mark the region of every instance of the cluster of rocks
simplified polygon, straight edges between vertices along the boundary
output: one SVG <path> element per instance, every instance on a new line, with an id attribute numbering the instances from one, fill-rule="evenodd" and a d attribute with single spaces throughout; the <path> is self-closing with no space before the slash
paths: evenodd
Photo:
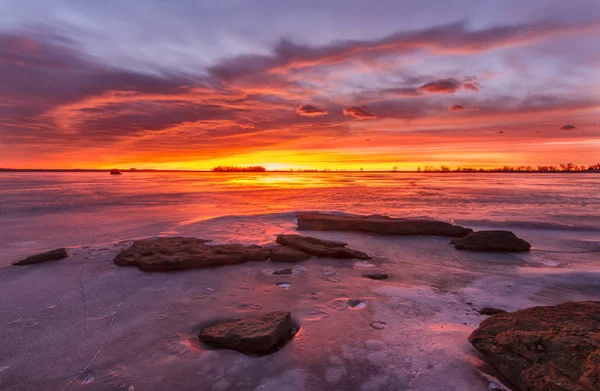
<path id="1" fill-rule="evenodd" d="M 147 239 L 135 241 L 132 246 L 118 254 L 114 259 L 114 263 L 121 266 L 136 266 L 145 271 L 168 271 L 198 268 L 205 268 L 249 262 L 272 260 L 270 261 L 297 263 L 307 260 L 311 255 L 336 258 L 346 258 L 371 259 L 367 254 L 347 247 L 347 243 L 323 240 L 307 236 L 282 234 L 277 237 L 275 246 L 269 245 L 265 246 L 232 244 L 210 245 L 208 240 L 186 237 L 174 237 Z"/>
<path id="2" fill-rule="evenodd" d="M 451 242 L 455 248 L 460 250 L 483 251 L 518 252 L 530 251 L 530 244 L 524 240 L 519 238 L 510 231 L 498 230 L 487 230 L 475 232 L 471 229 L 441 221 L 429 220 L 393 218 L 378 215 L 366 216 L 344 215 L 335 215 L 319 213 L 308 213 L 298 215 L 298 230 L 333 231 L 346 231 L 365 232 L 386 235 L 425 235 L 455 237 Z"/>
<path id="3" fill-rule="evenodd" d="M 114 260 L 115 264 L 123 266 L 136 266 L 145 271 L 164 271 L 213 267 L 253 261 L 263 261 L 269 259 L 276 262 L 290 262 L 295 263 L 305 261 L 312 255 L 317 256 L 366 260 L 371 258 L 368 254 L 347 247 L 347 243 L 325 240 L 294 234 L 280 234 L 276 240 L 277 246 L 245 246 L 238 244 L 208 245 L 209 240 L 187 237 L 154 238 L 135 241 L 131 247 L 119 253 Z M 317 213 L 298 214 L 298 230 L 335 231 L 353 231 L 375 233 L 385 235 L 430 235 L 456 237 L 451 242 L 456 249 L 478 251 L 504 251 L 509 252 L 530 251 L 530 244 L 509 231 L 493 230 L 475 232 L 471 229 L 441 221 L 391 218 L 386 216 L 354 216 Z M 13 265 L 26 265 L 62 259 L 68 256 L 64 247 L 44 253 L 31 256 L 13 263 Z"/>
<path id="4" fill-rule="evenodd" d="M 491 308 L 482 308 L 479 313 L 493 316 L 483 322 L 468 339 L 485 359 L 513 384 L 523 390 L 597 390 L 600 378 L 600 302 L 581 303 L 568 303 L 554 307 L 540 307 L 509 313 Z M 368 254 L 348 247 L 347 243 L 293 234 L 280 234 L 273 244 L 264 246 L 233 244 L 210 245 L 208 240 L 189 237 L 169 237 L 138 240 L 114 257 L 114 263 L 121 266 L 134 266 L 149 273 L 197 268 L 206 268 L 258 261 L 299 263 L 313 256 L 367 260 L 371 258 Z M 298 215 L 298 230 L 333 231 L 354 231 L 390 235 L 430 235 L 455 237 L 451 242 L 456 249 L 476 251 L 530 251 L 530 244 L 508 231 L 476 231 L 441 221 L 397 219 L 384 216 L 345 216 L 316 213 Z M 274 352 L 292 338 L 296 331 L 290 313 L 278 311 L 235 321 L 221 323 L 202 329 L 199 340 L 216 347 L 231 349 L 247 354 L 262 355 Z M 17 261 L 12 265 L 27 265 L 67 258 L 68 252 L 61 248 Z M 387 279 L 388 275 L 382 271 L 373 271 L 362 275 L 373 280 Z M 276 275 L 291 274 L 293 269 L 285 268 L 272 273 Z M 356 301 L 355 306 L 361 305 L 362 301 Z"/>

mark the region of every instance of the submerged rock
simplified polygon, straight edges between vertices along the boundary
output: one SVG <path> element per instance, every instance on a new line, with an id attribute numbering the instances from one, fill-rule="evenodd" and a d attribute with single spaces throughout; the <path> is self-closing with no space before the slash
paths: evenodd
<path id="1" fill-rule="evenodd" d="M 270 260 L 274 262 L 286 262 L 293 263 L 302 262 L 310 258 L 310 255 L 305 252 L 299 251 L 293 248 L 288 247 L 280 245 L 278 245 L 270 248 Z"/>
<path id="2" fill-rule="evenodd" d="M 375 280 L 383 280 L 388 278 L 388 276 L 386 273 L 382 272 L 373 272 L 369 273 L 365 273 L 361 276 L 366 277 Z"/>
<path id="3" fill-rule="evenodd" d="M 457 249 L 463 250 L 482 251 L 519 252 L 524 252 L 529 251 L 531 244 L 520 238 L 510 231 L 498 230 L 485 230 L 471 233 L 463 238 L 454 239 L 450 242 Z"/>
<path id="4" fill-rule="evenodd" d="M 210 327 L 204 328 L 199 336 L 199 340 L 216 347 L 235 350 L 245 354 L 261 355 L 271 353 L 289 341 L 293 335 L 293 326 L 290 312 L 277 311 L 254 317 L 235 321 L 218 324 Z"/>
<path id="5" fill-rule="evenodd" d="M 276 240 L 277 243 L 311 255 L 336 258 L 345 258 L 372 259 L 369 255 L 354 249 L 346 248 L 347 244 L 343 242 L 322 240 L 321 239 L 293 234 L 279 234 Z"/>
<path id="6" fill-rule="evenodd" d="M 508 312 L 504 310 L 491 307 L 483 307 L 485 308 L 481 308 L 478 312 L 482 315 L 495 315 L 500 313 L 504 313 Z"/>
<path id="7" fill-rule="evenodd" d="M 600 380 L 600 302 L 596 301 L 564 303 L 556 306 L 536 307 L 509 313 L 501 313 L 485 320 L 479 326 L 469 337 L 471 344 L 482 354 L 483 358 L 515 386 L 522 390 L 547 390 L 586 391 L 599 390 Z"/>
<path id="8" fill-rule="evenodd" d="M 135 241 L 132 246 L 118 254 L 114 259 L 114 263 L 121 266 L 136 266 L 145 271 L 167 271 L 197 268 L 208 268 L 254 261 L 263 261 L 269 258 L 270 250 L 259 246 L 245 246 L 237 244 L 213 245 L 207 245 L 208 240 L 186 237 L 168 237 L 141 240 Z"/>
<path id="9" fill-rule="evenodd" d="M 13 262 L 12 265 L 20 266 L 21 265 L 27 265 L 34 264 L 63 259 L 68 257 L 68 254 L 65 248 L 60 248 L 54 250 L 34 255 L 33 255 L 21 260 Z"/>
<path id="10" fill-rule="evenodd" d="M 408 219 L 392 218 L 385 216 L 356 216 L 334 215 L 319 213 L 308 213 L 298 215 L 298 230 L 341 231 L 356 231 L 383 234 L 386 235 L 429 235 L 459 237 L 464 236 L 472 232 L 472 229 L 462 227 L 445 222 L 432 220 Z"/>

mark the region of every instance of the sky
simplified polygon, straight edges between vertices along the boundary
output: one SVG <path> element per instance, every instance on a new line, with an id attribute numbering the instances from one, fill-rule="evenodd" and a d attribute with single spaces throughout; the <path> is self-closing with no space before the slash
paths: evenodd
<path id="1" fill-rule="evenodd" d="M 112 168 L 207 169 L 219 165 L 262 165 L 270 169 L 414 169 L 419 166 L 494 167 L 505 165 L 591 164 L 600 161 L 600 0 L 543 1 L 539 0 L 456 0 L 452 1 L 352 0 L 226 0 L 214 1 L 116 0 L 90 1 L 68 0 L 0 0 L 0 168 Z"/>

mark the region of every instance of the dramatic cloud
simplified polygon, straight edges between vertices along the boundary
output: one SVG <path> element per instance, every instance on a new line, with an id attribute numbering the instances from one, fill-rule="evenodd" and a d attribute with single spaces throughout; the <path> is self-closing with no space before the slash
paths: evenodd
<path id="1" fill-rule="evenodd" d="M 449 107 L 449 111 L 451 112 L 455 112 L 464 111 L 465 109 L 465 107 L 461 105 L 456 104 Z"/>
<path id="2" fill-rule="evenodd" d="M 459 90 L 461 86 L 460 82 L 454 79 L 440 79 L 423 85 L 418 88 L 419 92 L 432 93 L 436 93 L 443 94 L 454 93 Z"/>
<path id="3" fill-rule="evenodd" d="M 392 54 L 398 55 L 411 54 L 419 50 L 426 50 L 434 53 L 447 54 L 474 54 L 490 50 L 525 45 L 560 34 L 573 34 L 600 30 L 600 19 L 583 23 L 563 24 L 547 22 L 538 22 L 524 24 L 497 26 L 479 30 L 469 30 L 464 22 L 455 23 L 424 29 L 395 33 L 381 39 L 342 41 L 327 45 L 315 46 L 299 44 L 287 39 L 280 40 L 272 49 L 272 54 L 261 55 L 255 54 L 238 56 L 222 62 L 210 68 L 212 74 L 224 80 L 230 80 L 253 74 L 275 71 L 281 71 L 322 65 L 337 64 L 353 60 L 368 60 Z"/>
<path id="4" fill-rule="evenodd" d="M 377 118 L 376 116 L 370 113 L 364 108 L 363 108 L 356 106 L 350 106 L 352 107 L 344 108 L 343 110 L 343 114 L 347 116 L 351 116 L 357 119 L 363 120 L 364 119 L 373 119 Z"/>
<path id="5" fill-rule="evenodd" d="M 239 154 L 242 164 L 277 163 L 278 167 L 293 166 L 298 159 L 323 166 L 344 162 L 371 162 L 392 162 L 401 154 L 419 156 L 424 151 L 440 161 L 468 161 L 463 156 L 480 154 L 481 145 L 514 153 L 522 144 L 524 151 L 516 157 L 537 155 L 532 146 L 547 136 L 557 142 L 570 142 L 572 155 L 583 160 L 598 136 L 592 132 L 600 105 L 594 93 L 598 84 L 582 85 L 581 80 L 596 80 L 591 58 L 580 60 L 600 30 L 600 22 L 563 19 L 559 22 L 542 21 L 491 26 L 487 18 L 448 24 L 453 16 L 445 14 L 416 29 L 380 36 L 381 31 L 394 31 L 394 26 L 365 25 L 357 39 L 347 39 L 347 32 L 305 28 L 309 22 L 292 15 L 288 40 L 265 27 L 262 34 L 241 34 L 224 20 L 223 49 L 215 49 L 209 38 L 197 34 L 192 44 L 184 36 L 165 38 L 174 29 L 169 18 L 155 25 L 156 45 L 127 46 L 131 52 L 124 56 L 115 43 L 116 32 L 80 30 L 85 23 L 56 27 L 7 27 L 0 24 L 0 166 L 73 166 L 97 167 L 125 161 L 140 167 L 161 163 L 174 167 L 205 168 L 220 158 L 219 164 L 227 164 Z M 579 132 L 548 132 L 534 137 L 550 123 L 568 123 L 578 123 Z M 500 59 L 513 54 L 536 74 L 510 68 Z M 564 69 L 578 69 L 579 78 L 560 77 Z M 194 62 L 193 67 L 180 67 L 178 60 Z M 493 137 L 498 129 L 506 130 L 506 137 Z M 591 33 L 585 37 L 569 38 L 579 33 Z M 563 130 L 577 129 L 572 125 L 564 125 Z M 408 144 L 414 151 L 401 150 Z M 468 114 L 447 115 L 448 111 Z M 369 149 L 361 149 L 369 139 Z"/>
<path id="6" fill-rule="evenodd" d="M 577 129 L 576 126 L 568 124 L 566 125 L 564 125 L 559 128 L 559 130 L 573 130 Z"/>
<path id="7" fill-rule="evenodd" d="M 328 114 L 328 112 L 322 109 L 316 107 L 312 105 L 300 105 L 296 110 L 297 113 L 303 116 L 314 117 Z"/>

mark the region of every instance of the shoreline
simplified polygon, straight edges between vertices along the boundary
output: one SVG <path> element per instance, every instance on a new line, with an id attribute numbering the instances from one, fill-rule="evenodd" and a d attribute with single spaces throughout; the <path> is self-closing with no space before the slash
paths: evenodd
<path id="1" fill-rule="evenodd" d="M 526 171 L 504 171 L 500 170 L 478 171 L 418 171 L 413 170 L 409 171 L 399 170 L 396 171 L 384 170 L 287 170 L 247 171 L 223 171 L 201 170 L 177 170 L 141 169 L 131 170 L 127 169 L 119 170 L 119 172 L 128 174 L 145 173 L 200 173 L 223 174 L 267 174 L 271 173 L 308 174 L 369 174 L 375 173 L 380 174 L 384 173 L 391 174 L 405 174 L 409 173 L 420 174 L 442 174 L 446 175 L 451 174 L 600 174 L 600 170 L 554 171 L 540 171 L 536 170 Z M 0 173 L 26 173 L 28 172 L 37 173 L 109 173 L 114 169 L 0 169 Z"/>

